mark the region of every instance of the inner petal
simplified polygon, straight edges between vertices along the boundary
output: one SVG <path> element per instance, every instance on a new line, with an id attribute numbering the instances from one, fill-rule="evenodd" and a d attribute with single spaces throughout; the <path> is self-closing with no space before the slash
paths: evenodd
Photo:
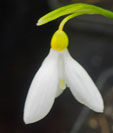
<path id="1" fill-rule="evenodd" d="M 64 63 L 63 58 L 61 53 L 59 56 L 58 68 L 59 76 L 59 85 L 57 86 L 59 86 L 57 90 L 56 97 L 57 97 L 62 94 L 62 93 L 66 88 L 66 83 L 64 75 Z"/>
<path id="2" fill-rule="evenodd" d="M 62 53 L 59 57 L 58 69 L 59 71 L 59 85 L 60 89 L 64 89 L 63 90 L 66 88 L 66 84 L 64 74 L 64 61 L 62 55 Z"/>
<path id="3" fill-rule="evenodd" d="M 63 89 L 67 88 L 66 87 L 65 81 L 64 80 L 60 80 L 60 81 L 59 85 L 60 83 L 60 88 Z"/>

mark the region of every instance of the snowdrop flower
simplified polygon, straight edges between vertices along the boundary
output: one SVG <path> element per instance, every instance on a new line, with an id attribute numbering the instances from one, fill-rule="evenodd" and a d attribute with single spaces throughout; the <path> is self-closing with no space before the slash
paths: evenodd
<path id="1" fill-rule="evenodd" d="M 102 98 L 97 88 L 92 80 L 88 74 L 80 64 L 71 57 L 67 48 L 68 46 L 68 38 L 65 32 L 61 30 L 57 30 L 54 34 L 51 41 L 51 48 L 48 55 L 43 62 L 41 66 L 35 76 L 31 84 L 27 97 L 25 104 L 24 113 L 24 121 L 26 124 L 35 122 L 40 120 L 43 118 L 48 114 L 51 109 L 56 97 L 57 97 L 67 88 L 65 87 L 69 87 L 72 93 L 76 100 L 85 105 L 94 111 L 99 112 L 103 112 L 104 107 Z"/>

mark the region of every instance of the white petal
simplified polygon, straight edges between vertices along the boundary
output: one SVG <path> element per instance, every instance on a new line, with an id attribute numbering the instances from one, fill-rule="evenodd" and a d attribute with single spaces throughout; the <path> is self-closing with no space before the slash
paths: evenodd
<path id="1" fill-rule="evenodd" d="M 62 54 L 63 51 L 60 51 L 59 54 L 58 68 L 59 78 L 59 86 L 57 90 L 56 97 L 60 96 L 66 88 L 66 84 L 64 74 L 64 62 Z"/>
<path id="2" fill-rule="evenodd" d="M 66 88 L 66 84 L 65 81 L 61 80 L 59 82 L 61 83 L 58 83 L 62 85 L 59 85 L 59 86 L 56 93 L 56 98 L 60 96 Z"/>
<path id="3" fill-rule="evenodd" d="M 72 93 L 77 100 L 83 104 L 87 106 L 91 109 L 97 112 L 103 112 L 104 105 L 103 104 L 103 100 L 97 88 L 92 80 L 88 74 L 81 65 L 74 60 L 70 55 L 67 50 L 64 53 L 64 61 L 65 71 L 65 75 L 67 80 L 67 84 L 70 88 L 72 92 Z"/>
<path id="4" fill-rule="evenodd" d="M 58 88 L 56 94 L 56 98 L 60 96 L 63 92 L 64 90 L 60 88 Z"/>
<path id="5" fill-rule="evenodd" d="M 51 108 L 54 102 L 55 96 L 56 96 L 56 92 L 58 87 L 58 72 L 57 68 L 58 60 L 58 53 L 55 51 L 51 49 L 49 54 L 44 61 L 42 65 L 36 74 L 31 84 L 27 97 L 25 104 L 24 113 L 24 120 L 26 124 L 31 123 L 38 121 L 47 115 Z"/>

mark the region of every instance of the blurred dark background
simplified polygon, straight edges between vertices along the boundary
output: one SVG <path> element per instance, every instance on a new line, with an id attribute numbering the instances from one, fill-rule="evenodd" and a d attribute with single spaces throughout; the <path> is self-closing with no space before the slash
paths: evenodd
<path id="1" fill-rule="evenodd" d="M 73 97 L 68 88 L 60 97 L 56 99 L 55 103 L 50 113 L 42 120 L 36 123 L 28 125 L 25 125 L 23 121 L 23 111 L 25 99 L 32 79 L 34 75 L 40 66 L 41 63 L 45 57 L 48 53 L 50 46 L 49 47 L 51 37 L 58 27 L 59 21 L 55 21 L 39 27 L 36 26 L 36 23 L 39 18 L 46 13 L 59 6 L 55 4 L 56 5 L 51 4 L 51 0 L 49 2 L 46 0 L 9 0 L 1 0 L 1 30 L 2 32 L 0 41 L 1 59 L 1 68 L 0 75 L 1 79 L 0 96 L 0 133 L 64 133 L 69 133 L 76 121 L 84 105 L 79 104 Z M 69 36 L 70 40 L 70 44 L 69 48 L 71 53 L 76 60 L 81 63 L 91 76 L 96 83 L 100 76 L 100 75 L 113 66 L 113 24 L 112 20 L 99 16 L 95 16 L 90 18 L 86 16 L 87 17 L 79 17 L 72 21 L 65 28 L 65 30 Z M 112 10 L 113 5 L 113 1 L 95 1 L 90 3 Z M 70 3 L 77 2 L 79 1 L 67 1 L 59 0 L 60 5 L 64 5 Z M 83 0 L 79 2 L 85 2 L 89 3 L 91 2 Z M 83 133 L 90 133 L 87 130 Z M 97 22 L 94 22 L 94 17 Z M 113 82 L 109 82 L 113 85 Z M 104 19 L 104 21 L 100 20 Z"/>

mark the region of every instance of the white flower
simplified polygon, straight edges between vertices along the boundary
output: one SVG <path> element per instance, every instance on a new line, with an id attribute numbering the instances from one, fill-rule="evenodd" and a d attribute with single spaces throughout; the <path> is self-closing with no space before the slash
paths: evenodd
<path id="1" fill-rule="evenodd" d="M 97 88 L 94 83 L 91 79 L 88 74 L 81 65 L 74 60 L 70 55 L 67 49 L 60 51 L 55 50 L 51 48 L 49 53 L 47 57 L 45 59 L 40 68 L 36 74 L 31 84 L 27 97 L 25 104 L 24 113 L 24 120 L 26 124 L 35 122 L 40 120 L 46 116 L 49 112 L 54 102 L 55 98 L 61 94 L 67 86 L 69 87 L 74 97 L 81 103 L 85 105 L 91 109 L 97 112 L 103 112 L 104 107 L 102 98 Z"/>

